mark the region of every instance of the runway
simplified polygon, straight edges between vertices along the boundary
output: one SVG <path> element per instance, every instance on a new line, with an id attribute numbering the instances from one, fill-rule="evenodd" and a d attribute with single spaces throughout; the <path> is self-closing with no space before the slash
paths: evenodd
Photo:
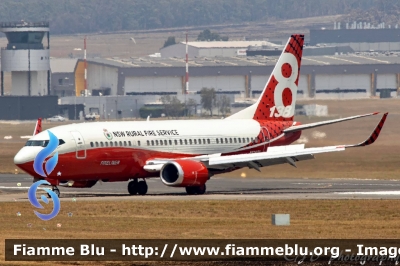
<path id="1" fill-rule="evenodd" d="M 73 198 L 81 200 L 265 200 L 288 199 L 400 199 L 400 180 L 376 180 L 354 179 L 311 179 L 285 178 L 275 179 L 253 178 L 225 178 L 213 177 L 207 183 L 207 191 L 205 195 L 188 196 L 183 188 L 166 187 L 158 178 L 146 180 L 149 188 L 147 196 L 130 196 L 127 192 L 127 182 L 103 183 L 97 183 L 93 188 L 79 188 L 59 187 L 61 192 L 61 200 L 70 200 Z M 32 178 L 27 175 L 0 174 L 0 201 L 22 201 L 27 200 L 27 191 L 32 184 Z"/>

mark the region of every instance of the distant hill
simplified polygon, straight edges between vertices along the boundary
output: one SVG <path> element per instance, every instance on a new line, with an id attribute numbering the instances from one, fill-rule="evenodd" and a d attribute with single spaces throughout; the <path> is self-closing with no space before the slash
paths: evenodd
<path id="1" fill-rule="evenodd" d="M 383 2 L 389 5 L 385 7 L 389 12 L 390 6 L 396 5 L 396 0 L 259 0 L 120 0 L 114 1 L 103 0 L 0 0 L 0 21 L 14 21 L 21 20 L 32 21 L 49 20 L 52 34 L 63 34 L 122 31 L 189 26 L 193 26 L 230 23 L 238 23 L 258 21 L 273 21 L 279 19 L 284 19 L 319 16 L 342 14 L 347 14 L 353 12 L 360 12 L 374 8 L 380 10 Z"/>

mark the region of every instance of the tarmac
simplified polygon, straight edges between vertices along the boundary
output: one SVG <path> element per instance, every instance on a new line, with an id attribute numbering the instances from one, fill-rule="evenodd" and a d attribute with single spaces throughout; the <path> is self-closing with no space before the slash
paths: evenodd
<path id="1" fill-rule="evenodd" d="M 148 194 L 144 196 L 132 196 L 128 194 L 127 189 L 128 182 L 99 182 L 91 188 L 83 188 L 59 187 L 61 193 L 60 200 L 70 200 L 73 198 L 81 200 L 182 200 L 279 200 L 302 199 L 400 199 L 400 180 L 388 180 L 354 179 L 337 178 L 333 179 L 320 179 L 278 178 L 274 179 L 268 178 L 231 178 L 213 177 L 206 183 L 207 187 L 207 192 L 203 195 L 187 195 L 184 188 L 170 187 L 164 185 L 159 178 L 148 179 Z M 23 201 L 27 201 L 27 192 L 32 183 L 32 177 L 26 175 L 0 174 L 0 202 Z"/>

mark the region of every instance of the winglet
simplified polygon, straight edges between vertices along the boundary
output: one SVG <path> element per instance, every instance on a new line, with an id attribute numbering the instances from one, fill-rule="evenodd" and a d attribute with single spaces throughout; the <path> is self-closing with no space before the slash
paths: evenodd
<path id="1" fill-rule="evenodd" d="M 33 136 L 39 134 L 41 131 L 42 133 L 42 118 L 38 118 L 37 122 L 36 123 L 35 130 L 34 128 Z"/>
<path id="2" fill-rule="evenodd" d="M 388 113 L 386 112 L 383 116 L 378 124 L 375 129 L 370 136 L 370 137 L 363 142 L 358 144 L 352 145 L 348 145 L 344 146 L 347 148 L 352 147 L 357 147 L 370 145 L 374 143 L 378 137 L 381 131 L 387 117 Z"/>

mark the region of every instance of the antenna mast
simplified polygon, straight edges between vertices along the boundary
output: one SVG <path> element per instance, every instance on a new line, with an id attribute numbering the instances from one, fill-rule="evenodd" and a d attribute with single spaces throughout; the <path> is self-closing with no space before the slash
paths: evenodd
<path id="1" fill-rule="evenodd" d="M 86 97 L 88 95 L 87 88 L 87 64 L 86 47 L 86 36 L 85 34 L 84 43 L 84 96 Z"/>
<path id="2" fill-rule="evenodd" d="M 188 60 L 188 33 L 186 30 L 186 89 L 185 94 L 188 94 L 189 90 L 189 77 Z"/>

